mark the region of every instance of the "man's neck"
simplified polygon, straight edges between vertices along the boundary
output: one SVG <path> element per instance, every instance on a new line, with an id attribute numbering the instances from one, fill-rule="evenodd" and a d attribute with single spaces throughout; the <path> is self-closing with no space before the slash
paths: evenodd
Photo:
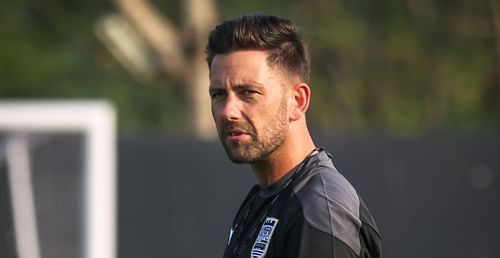
<path id="1" fill-rule="evenodd" d="M 260 185 L 265 187 L 273 184 L 278 181 L 306 158 L 315 147 L 315 146 L 311 138 L 311 140 L 303 142 L 302 146 L 296 146 L 298 145 L 290 146 L 288 145 L 282 146 L 270 155 L 268 159 L 264 161 L 250 164 Z"/>

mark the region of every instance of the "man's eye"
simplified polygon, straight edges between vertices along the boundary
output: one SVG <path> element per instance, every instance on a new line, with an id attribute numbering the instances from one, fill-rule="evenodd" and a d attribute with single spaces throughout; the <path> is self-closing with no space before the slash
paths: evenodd
<path id="1" fill-rule="evenodd" d="M 221 91 L 215 91 L 211 93 L 211 98 L 213 99 L 217 99 L 225 96 L 225 93 Z"/>
<path id="2" fill-rule="evenodd" d="M 249 90 L 244 90 L 240 93 L 245 96 L 250 96 L 256 93 L 255 91 Z"/>

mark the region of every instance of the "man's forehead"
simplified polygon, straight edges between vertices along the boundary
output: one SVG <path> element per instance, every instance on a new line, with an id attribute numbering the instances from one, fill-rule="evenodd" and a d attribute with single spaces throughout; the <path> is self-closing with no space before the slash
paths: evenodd
<path id="1" fill-rule="evenodd" d="M 254 80 L 260 77 L 266 76 L 272 73 L 267 64 L 265 55 L 260 50 L 259 52 L 253 51 L 240 51 L 232 53 L 216 55 L 213 60 L 211 65 L 210 74 L 210 79 L 219 79 L 229 77 L 231 77 L 243 80 Z"/>
<path id="2" fill-rule="evenodd" d="M 277 88 L 275 87 L 278 83 L 279 86 L 292 85 L 289 76 L 280 69 L 274 67 L 270 67 L 267 60 L 268 54 L 266 51 L 258 50 L 242 50 L 240 51 L 233 52 L 226 54 L 219 54 L 215 56 L 212 62 L 210 71 L 210 89 L 231 87 L 238 86 L 250 86 L 261 87 L 266 90 L 268 87 Z"/>

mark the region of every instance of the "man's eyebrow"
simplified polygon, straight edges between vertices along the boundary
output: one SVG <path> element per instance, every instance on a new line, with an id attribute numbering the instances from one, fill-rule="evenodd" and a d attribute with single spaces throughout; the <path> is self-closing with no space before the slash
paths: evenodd
<path id="1" fill-rule="evenodd" d="M 233 88 L 238 89 L 255 89 L 262 90 L 264 89 L 264 85 L 260 83 L 256 82 L 251 82 L 253 83 L 246 83 L 238 84 L 234 86 L 233 87 Z"/>

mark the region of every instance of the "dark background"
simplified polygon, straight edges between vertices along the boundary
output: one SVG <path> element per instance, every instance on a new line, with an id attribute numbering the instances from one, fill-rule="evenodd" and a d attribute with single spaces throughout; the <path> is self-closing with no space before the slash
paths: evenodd
<path id="1" fill-rule="evenodd" d="M 317 145 L 326 147 L 333 155 L 336 166 L 352 183 L 370 208 L 382 234 L 384 254 L 385 258 L 457 258 L 500 258 L 500 158 L 500 137 L 427 136 L 418 138 L 366 137 L 316 138 Z M 221 257 L 227 239 L 230 225 L 240 203 L 255 181 L 253 174 L 248 165 L 237 165 L 229 162 L 219 142 L 205 143 L 193 140 L 158 137 L 129 137 L 118 140 L 118 258 L 197 257 Z M 81 136 L 73 135 L 39 137 L 31 147 L 34 185 L 42 253 L 49 258 L 77 258 L 82 240 L 81 222 L 82 167 L 78 157 L 83 156 Z M 5 161 L 0 158 L 0 258 L 16 258 Z"/>
<path id="2" fill-rule="evenodd" d="M 382 233 L 384 248 L 384 257 L 393 258 L 405 257 L 452 258 L 458 257 L 485 258 L 500 257 L 500 189 L 499 184 L 500 158 L 500 137 L 439 137 L 418 138 L 360 137 L 315 140 L 318 144 L 327 147 L 333 155 L 336 166 L 352 183 L 369 206 Z M 203 143 L 153 137 L 121 139 L 119 146 L 119 258 L 150 257 L 221 257 L 232 219 L 241 201 L 255 181 L 253 174 L 247 165 L 236 165 L 229 162 L 220 143 Z"/>

